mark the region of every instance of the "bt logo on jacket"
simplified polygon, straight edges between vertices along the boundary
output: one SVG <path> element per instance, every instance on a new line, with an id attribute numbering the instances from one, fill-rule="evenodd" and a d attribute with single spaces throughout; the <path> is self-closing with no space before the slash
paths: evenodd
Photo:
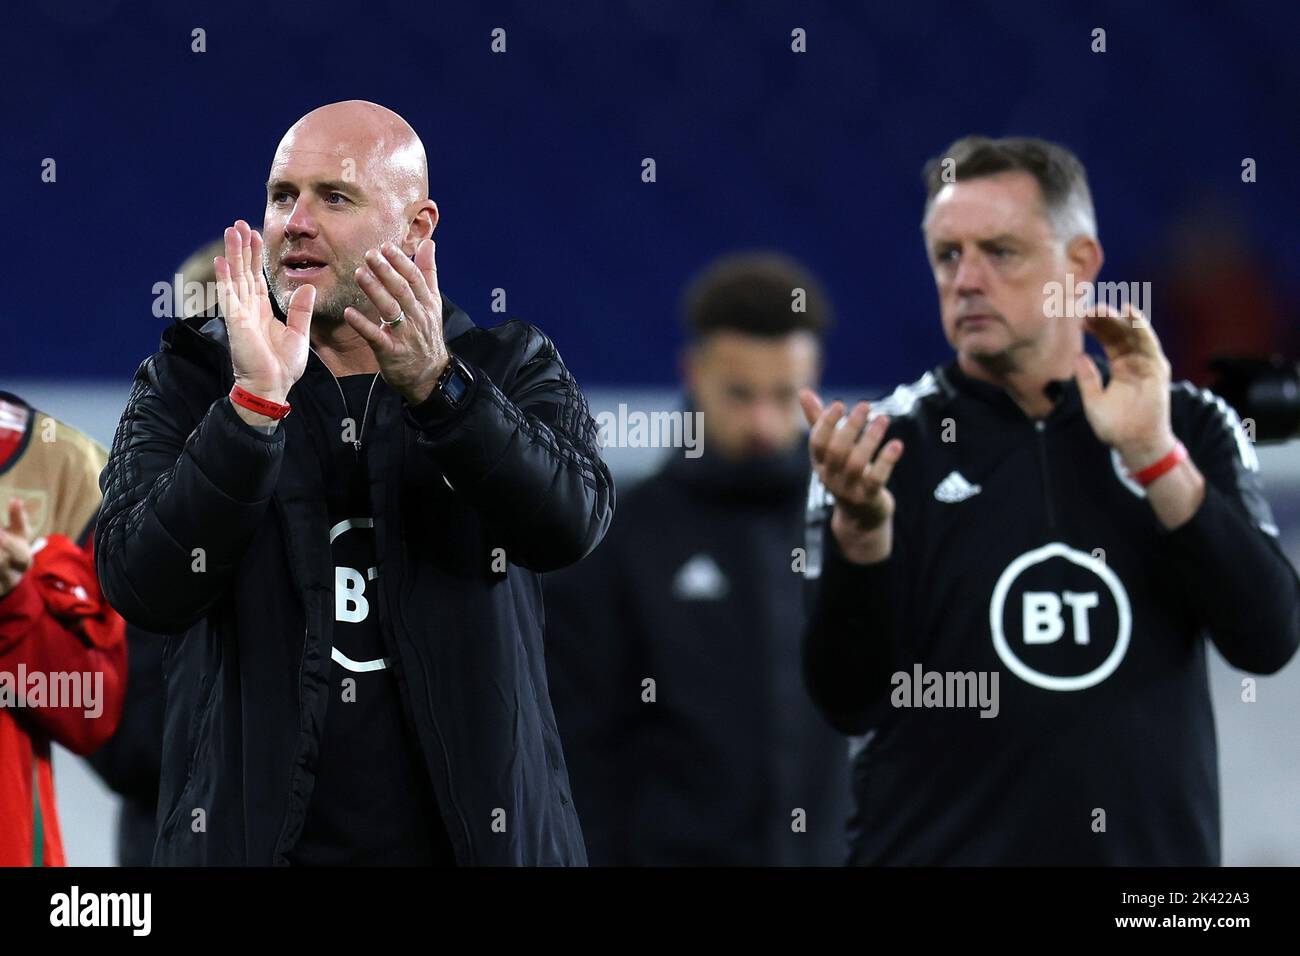
<path id="1" fill-rule="evenodd" d="M 995 650 L 1004 665 L 1015 675 L 1034 686 L 1053 691 L 1081 690 L 1101 683 L 1117 669 L 1128 650 L 1132 628 L 1132 611 L 1127 591 L 1117 574 L 1100 559 L 1057 541 L 1025 552 L 1011 561 L 998 577 L 989 604 L 989 625 Z"/>

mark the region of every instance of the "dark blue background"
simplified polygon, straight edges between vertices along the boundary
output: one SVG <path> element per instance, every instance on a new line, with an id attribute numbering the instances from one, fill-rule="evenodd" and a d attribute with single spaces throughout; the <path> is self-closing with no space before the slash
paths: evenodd
<path id="1" fill-rule="evenodd" d="M 1108 260 L 1103 278 L 1147 280 L 1179 215 L 1212 196 L 1239 218 L 1260 264 L 1295 303 L 1300 232 L 1296 196 L 1299 5 L 1294 3 L 1140 4 L 965 3 L 392 3 L 125 3 L 49 0 L 7 13 L 0 46 L 5 279 L 0 376 L 125 378 L 156 345 L 162 322 L 151 315 L 153 289 L 194 248 L 241 215 L 260 227 L 265 174 L 279 136 L 299 115 L 322 103 L 354 97 L 378 101 L 406 115 L 429 147 L 443 288 L 481 322 L 491 322 L 490 289 L 506 288 L 510 313 L 543 326 L 584 384 L 667 384 L 673 380 L 680 287 L 708 257 L 735 248 L 776 247 L 803 258 L 822 276 L 839 310 L 827 378 L 840 383 L 886 383 L 909 377 L 946 354 L 918 229 L 921 163 L 963 132 L 1024 133 L 1060 139 L 1078 151 L 1089 168 Z M 489 52 L 490 30 L 507 29 L 508 53 Z M 790 52 L 790 30 L 808 31 L 808 54 Z M 1244 155 L 1260 164 L 1257 184 L 1239 179 Z M 207 29 L 207 53 L 189 52 L 193 27 Z M 1108 53 L 1089 52 L 1095 26 L 1107 29 Z M 641 159 L 657 160 L 658 183 L 641 183 Z M 44 157 L 58 160 L 57 184 L 39 180 Z"/>

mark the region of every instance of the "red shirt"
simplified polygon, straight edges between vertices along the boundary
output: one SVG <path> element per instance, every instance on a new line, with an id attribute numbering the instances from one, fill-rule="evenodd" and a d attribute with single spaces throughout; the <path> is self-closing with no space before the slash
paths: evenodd
<path id="1" fill-rule="evenodd" d="M 121 714 L 126 684 L 125 624 L 102 597 L 95 574 L 92 539 L 83 550 L 63 535 L 50 535 L 34 554 L 32 564 L 16 588 L 0 599 L 0 866 L 64 865 L 50 761 L 51 740 L 80 755 L 89 755 L 113 734 Z"/>

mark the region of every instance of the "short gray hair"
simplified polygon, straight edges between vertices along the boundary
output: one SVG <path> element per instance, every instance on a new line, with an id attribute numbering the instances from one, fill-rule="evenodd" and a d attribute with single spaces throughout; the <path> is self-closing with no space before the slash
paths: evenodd
<path id="1" fill-rule="evenodd" d="M 922 173 L 927 189 L 923 223 L 928 216 L 936 195 L 946 184 L 1010 172 L 1026 172 L 1038 183 L 1047 216 L 1060 242 L 1064 244 L 1081 235 L 1098 239 L 1096 219 L 1085 168 L 1075 154 L 1061 145 L 1037 138 L 1013 137 L 994 139 L 979 135 L 970 135 L 959 139 L 950 145 L 942 155 L 927 161 Z"/>

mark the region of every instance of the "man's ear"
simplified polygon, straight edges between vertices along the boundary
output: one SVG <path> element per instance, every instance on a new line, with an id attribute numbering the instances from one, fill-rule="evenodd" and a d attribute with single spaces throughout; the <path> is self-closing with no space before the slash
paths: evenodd
<path id="1" fill-rule="evenodd" d="M 1104 253 L 1099 240 L 1086 236 L 1080 235 L 1071 240 L 1066 249 L 1066 256 L 1070 271 L 1074 274 L 1078 282 L 1095 282 L 1104 261 Z"/>
<path id="2" fill-rule="evenodd" d="M 439 211 L 436 203 L 429 199 L 425 199 L 414 204 L 408 211 L 408 224 L 407 234 L 402 245 L 403 252 L 409 256 L 414 256 L 417 247 L 422 240 L 431 238 L 439 220 Z"/>

